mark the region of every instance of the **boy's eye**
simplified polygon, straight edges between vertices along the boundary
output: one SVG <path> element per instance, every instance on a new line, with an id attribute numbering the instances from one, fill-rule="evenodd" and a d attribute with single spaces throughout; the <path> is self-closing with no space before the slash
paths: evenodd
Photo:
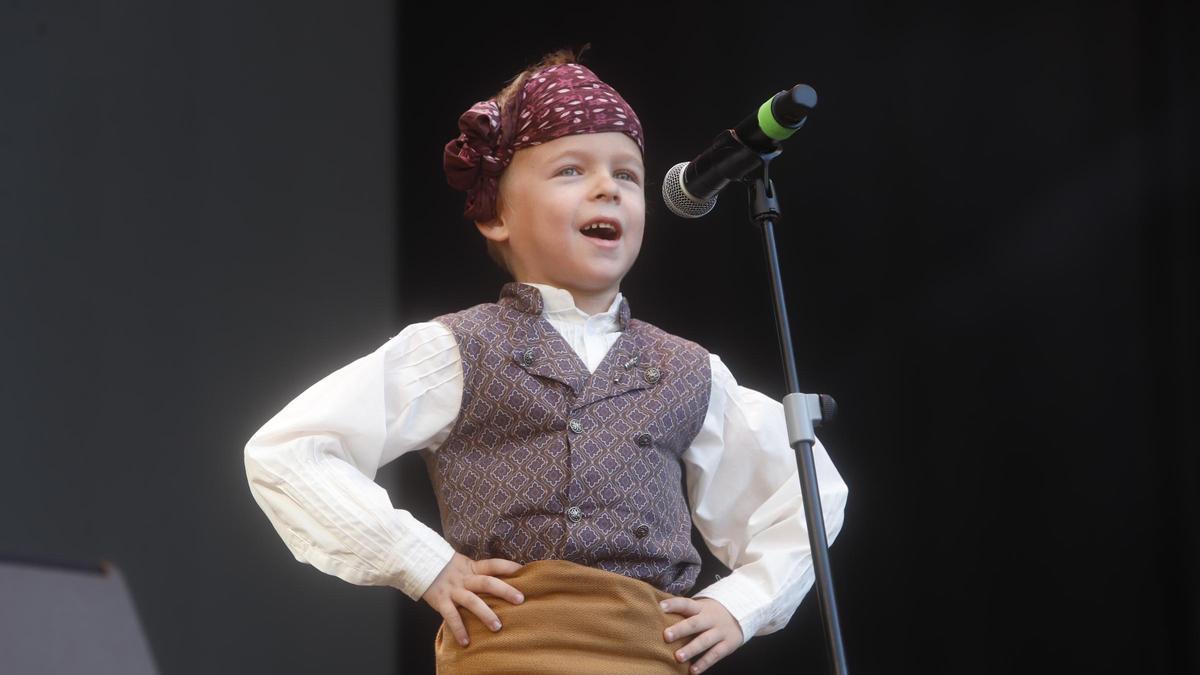
<path id="1" fill-rule="evenodd" d="M 635 183 L 639 182 L 639 178 L 637 174 L 631 171 L 623 170 L 617 172 L 617 176 L 626 180 L 629 180 Z"/>
<path id="2" fill-rule="evenodd" d="M 558 175 L 578 175 L 579 171 L 577 167 L 571 166 L 567 166 L 569 167 L 565 167 L 558 172 Z M 566 172 L 576 172 L 573 174 L 569 174 Z"/>

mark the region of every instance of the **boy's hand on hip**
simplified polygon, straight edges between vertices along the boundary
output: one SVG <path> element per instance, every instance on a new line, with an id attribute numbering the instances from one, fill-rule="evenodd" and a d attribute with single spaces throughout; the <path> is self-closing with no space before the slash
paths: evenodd
<path id="1" fill-rule="evenodd" d="M 698 658 L 688 670 L 694 674 L 702 673 L 719 660 L 731 653 L 743 644 L 744 640 L 740 625 L 728 610 L 719 602 L 710 598 L 691 599 L 684 597 L 674 597 L 659 603 L 664 612 L 671 612 L 690 617 L 667 628 L 664 632 L 665 642 L 671 642 L 689 635 L 698 635 L 674 653 L 679 663 Z"/>
<path id="2" fill-rule="evenodd" d="M 512 586 L 491 575 L 512 575 L 523 566 L 515 562 L 497 558 L 475 561 L 456 552 L 423 595 L 422 599 L 442 616 L 460 645 L 465 646 L 469 643 L 468 634 L 459 611 L 459 607 L 469 610 L 494 632 L 500 630 L 501 624 L 496 614 L 477 594 L 486 593 L 506 600 L 517 605 L 524 601 L 523 595 Z"/>

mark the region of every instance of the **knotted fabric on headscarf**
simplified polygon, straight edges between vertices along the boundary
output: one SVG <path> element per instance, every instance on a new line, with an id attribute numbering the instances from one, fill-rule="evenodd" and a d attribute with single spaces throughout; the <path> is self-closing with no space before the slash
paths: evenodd
<path id="1" fill-rule="evenodd" d="M 444 167 L 449 185 L 468 194 L 463 215 L 470 220 L 485 221 L 494 218 L 500 177 L 517 150 L 551 141 L 563 136 L 582 133 L 621 132 L 629 136 L 644 153 L 641 125 L 634 111 L 612 87 L 602 81 L 589 69 L 577 63 L 566 63 L 546 67 L 531 74 L 501 111 L 494 99 L 478 102 L 459 117 L 460 135 L 445 145 Z"/>

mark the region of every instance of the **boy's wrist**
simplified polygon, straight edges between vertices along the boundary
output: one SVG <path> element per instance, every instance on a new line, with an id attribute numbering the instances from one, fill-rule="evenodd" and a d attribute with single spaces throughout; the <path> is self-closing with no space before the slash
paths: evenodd
<path id="1" fill-rule="evenodd" d="M 743 644 L 759 631 L 763 622 L 757 618 L 766 615 L 765 609 L 769 604 L 769 599 L 761 599 L 757 589 L 740 578 L 735 573 L 721 579 L 693 595 L 694 599 L 707 598 L 717 601 L 733 616 L 742 632 Z"/>
<path id="2" fill-rule="evenodd" d="M 396 588 L 415 601 L 419 601 L 440 573 L 453 558 L 455 551 L 448 542 L 430 528 L 397 547 L 387 564 L 391 580 L 390 585 Z"/>

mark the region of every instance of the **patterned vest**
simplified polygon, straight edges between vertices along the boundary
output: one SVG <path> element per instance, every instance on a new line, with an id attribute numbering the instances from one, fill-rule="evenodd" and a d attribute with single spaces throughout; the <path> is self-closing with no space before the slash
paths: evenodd
<path id="1" fill-rule="evenodd" d="M 545 559 L 562 559 L 639 579 L 678 596 L 694 586 L 701 560 L 692 544 L 690 512 L 681 487 L 681 457 L 701 428 L 710 399 L 711 375 L 708 354 L 702 347 L 631 317 L 627 300 L 618 309 L 622 334 L 592 374 L 559 332 L 542 316 L 543 298 L 534 286 L 511 281 L 502 288 L 500 300 L 434 318 L 449 328 L 458 341 L 464 374 L 464 392 L 460 412 L 448 437 L 436 451 L 423 453 L 438 500 L 444 536 L 457 551 L 473 559 L 497 557 L 524 563 Z"/>

